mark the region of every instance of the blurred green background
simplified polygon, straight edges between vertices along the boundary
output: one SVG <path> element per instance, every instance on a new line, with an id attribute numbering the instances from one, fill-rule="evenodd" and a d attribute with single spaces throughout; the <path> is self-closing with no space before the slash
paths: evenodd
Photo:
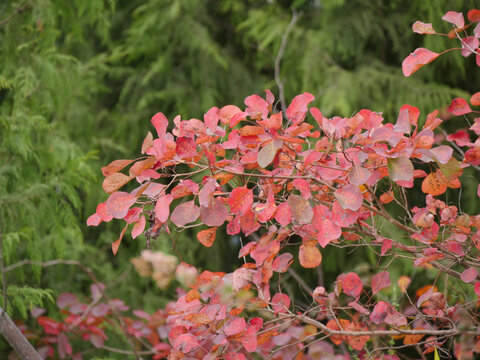
<path id="1" fill-rule="evenodd" d="M 111 254 L 111 245 L 122 228 L 119 221 L 92 228 L 86 226 L 86 218 L 94 212 L 97 203 L 107 198 L 101 187 L 102 179 L 100 168 L 116 158 L 137 158 L 145 133 L 152 128 L 149 121 L 152 115 L 162 110 L 170 120 L 179 113 L 184 119 L 201 117 L 211 107 L 232 104 L 242 107 L 244 97 L 253 94 L 264 95 L 264 89 L 271 89 L 278 98 L 278 89 L 274 80 L 274 64 L 282 38 L 295 10 L 300 16 L 289 36 L 280 71 L 287 101 L 305 90 L 317 96 L 314 104 L 326 115 L 350 116 L 363 108 L 383 112 L 387 121 L 395 121 L 398 108 L 406 103 L 420 107 L 423 118 L 435 108 L 444 108 L 456 96 L 465 97 L 474 92 L 480 79 L 473 57 L 465 59 L 457 52 L 443 56 L 410 78 L 402 77 L 401 61 L 416 48 L 422 46 L 439 52 L 458 44 L 447 38 L 414 34 L 410 29 L 414 21 L 432 22 L 438 32 L 448 32 L 451 26 L 440 19 L 447 10 L 465 11 L 476 6 L 473 0 L 429 0 L 412 2 L 400 0 L 197 0 L 7 0 L 0 3 L 0 225 L 6 266 L 25 259 L 40 261 L 56 259 L 75 259 L 92 268 L 100 280 L 108 284 L 124 274 L 123 280 L 108 290 L 111 297 L 120 297 L 131 306 L 153 311 L 164 304 L 174 291 L 159 291 L 151 280 L 138 277 L 128 260 L 145 248 L 144 236 L 134 240 L 126 236 L 116 257 Z M 63 292 L 88 293 L 90 279 L 74 267 L 59 265 L 47 268 L 23 266 L 7 274 L 9 300 L 20 306 L 8 308 L 14 317 L 23 317 L 28 306 L 49 295 L 40 289 L 50 289 L 54 297 Z M 238 239 L 218 238 L 214 247 L 208 251 L 198 243 L 193 232 L 180 233 L 176 248 L 183 260 L 202 269 L 232 271 L 237 261 Z M 344 260 L 349 253 L 333 248 L 324 252 L 323 270 L 326 283 L 332 282 L 340 272 L 377 259 L 350 258 L 347 266 Z M 153 245 L 154 249 L 176 254 L 169 239 L 160 237 Z M 315 286 L 316 274 L 301 273 L 311 286 Z M 446 130 L 467 126 L 453 121 L 446 124 Z"/>

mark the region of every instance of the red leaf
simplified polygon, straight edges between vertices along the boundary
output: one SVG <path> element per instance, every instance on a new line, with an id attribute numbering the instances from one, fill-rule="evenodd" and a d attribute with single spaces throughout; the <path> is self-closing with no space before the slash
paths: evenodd
<path id="1" fill-rule="evenodd" d="M 187 158 L 192 157 L 197 155 L 197 151 L 196 144 L 194 139 L 189 137 L 178 137 L 176 141 L 176 153 L 178 157 L 183 158 Z"/>
<path id="2" fill-rule="evenodd" d="M 390 279 L 389 272 L 387 271 L 383 271 L 373 276 L 371 283 L 372 291 L 373 295 L 374 295 L 384 288 L 390 286 Z"/>
<path id="3" fill-rule="evenodd" d="M 351 272 L 347 274 L 346 274 L 342 281 L 342 283 L 343 291 L 348 295 L 357 298 L 360 296 L 363 286 L 363 284 L 360 278 L 356 273 Z"/>
<path id="4" fill-rule="evenodd" d="M 122 192 L 116 192 L 111 194 L 106 203 L 106 210 L 109 214 L 115 218 L 120 219 L 126 216 L 129 209 L 136 201 L 136 197 L 130 193 Z"/>
<path id="5" fill-rule="evenodd" d="M 305 224 L 310 223 L 313 217 L 313 210 L 308 202 L 309 201 L 302 197 L 297 195 L 292 194 L 288 198 L 287 202 L 290 208 L 294 219 L 301 224 Z"/>
<path id="6" fill-rule="evenodd" d="M 387 316 L 388 306 L 388 304 L 382 301 L 379 301 L 375 306 L 371 314 L 370 315 L 370 319 L 373 323 L 378 325 L 379 324 L 383 322 Z"/>
<path id="7" fill-rule="evenodd" d="M 451 134 L 446 137 L 446 140 L 455 142 L 458 146 L 466 146 L 470 144 L 470 137 L 468 133 L 462 130 L 458 130 L 455 134 Z"/>
<path id="8" fill-rule="evenodd" d="M 469 283 L 473 281 L 477 278 L 478 274 L 478 272 L 475 268 L 471 267 L 462 272 L 460 276 L 461 280 L 465 282 L 465 283 Z"/>
<path id="9" fill-rule="evenodd" d="M 293 124 L 301 123 L 304 119 L 308 110 L 307 105 L 315 99 L 313 95 L 307 92 L 296 96 L 288 107 L 286 111 L 287 118 L 292 121 Z"/>
<path id="10" fill-rule="evenodd" d="M 223 198 L 217 196 L 211 203 L 209 207 L 200 206 L 200 216 L 201 220 L 205 225 L 217 227 L 223 225 L 226 219 L 228 214 L 228 210 L 223 201 Z"/>
<path id="11" fill-rule="evenodd" d="M 289 253 L 283 253 L 275 258 L 272 265 L 272 269 L 277 272 L 282 273 L 286 272 L 290 266 L 293 261 L 293 255 Z"/>
<path id="12" fill-rule="evenodd" d="M 461 29 L 463 28 L 465 24 L 463 14 L 459 12 L 449 11 L 442 18 L 443 20 L 453 24 L 458 28 Z"/>
<path id="13" fill-rule="evenodd" d="M 197 233 L 197 238 L 201 244 L 205 246 L 206 247 L 211 247 L 215 241 L 217 228 L 213 227 L 205 230 L 203 230 Z"/>
<path id="14" fill-rule="evenodd" d="M 168 194 L 167 195 L 161 196 L 157 201 L 155 208 L 155 215 L 158 220 L 162 223 L 165 223 L 168 219 L 170 213 L 169 206 L 173 199 L 172 195 Z"/>
<path id="15" fill-rule="evenodd" d="M 253 203 L 253 194 L 252 190 L 245 187 L 240 187 L 233 189 L 228 199 L 228 203 L 230 206 L 230 211 L 235 214 L 239 214 L 241 215 L 245 214 L 249 210 L 251 210 Z"/>
<path id="16" fill-rule="evenodd" d="M 282 148 L 283 142 L 282 140 L 278 139 L 273 139 L 273 140 L 266 144 L 258 153 L 257 157 L 257 161 L 260 167 L 264 168 L 268 166 L 274 159 L 276 155 L 278 150 Z"/>
<path id="17" fill-rule="evenodd" d="M 267 197 L 267 202 L 264 204 L 257 204 L 255 208 L 255 213 L 256 211 L 258 221 L 263 222 L 265 222 L 271 219 L 275 212 L 277 208 L 274 197 L 273 191 L 270 190 Z"/>
<path id="18" fill-rule="evenodd" d="M 474 286 L 474 291 L 478 297 L 479 295 L 480 297 L 480 281 L 477 281 Z"/>
<path id="19" fill-rule="evenodd" d="M 223 327 L 223 331 L 227 337 L 230 336 L 238 334 L 245 330 L 246 326 L 246 323 L 244 318 L 236 318 L 225 326 Z"/>
<path id="20" fill-rule="evenodd" d="M 464 99 L 460 98 L 457 98 L 453 99 L 450 105 L 447 109 L 449 112 L 456 116 L 458 116 L 470 113 L 472 111 L 468 104 Z"/>
<path id="21" fill-rule="evenodd" d="M 436 53 L 424 48 L 418 48 L 406 58 L 404 60 L 402 64 L 402 68 L 404 76 L 408 77 L 415 72 L 420 68 L 425 65 L 436 59 L 440 54 Z"/>
<path id="22" fill-rule="evenodd" d="M 133 239 L 134 239 L 137 237 L 144 231 L 146 223 L 145 217 L 142 215 L 139 220 L 140 221 L 135 222 L 134 226 L 133 226 L 131 234 Z"/>
<path id="23" fill-rule="evenodd" d="M 195 205 L 194 200 L 180 204 L 176 207 L 171 214 L 170 219 L 175 225 L 182 227 L 188 224 L 197 220 L 200 215 L 200 211 L 199 207 Z"/>
<path id="24" fill-rule="evenodd" d="M 384 256 L 389 249 L 391 249 L 392 245 L 392 241 L 389 239 L 385 239 L 383 238 L 381 249 L 381 256 Z"/>
<path id="25" fill-rule="evenodd" d="M 354 211 L 356 211 L 360 209 L 363 203 L 363 197 L 361 192 L 358 187 L 352 184 L 348 184 L 334 192 L 334 195 L 343 209 L 348 209 Z"/>
<path id="26" fill-rule="evenodd" d="M 467 18 L 468 18 L 470 22 L 479 22 L 480 20 L 480 10 L 476 9 L 470 9 L 467 14 Z"/>
<path id="27" fill-rule="evenodd" d="M 412 28 L 413 32 L 421 34 L 434 34 L 436 33 L 431 23 L 425 23 L 418 21 L 416 21 L 412 26 Z"/>
<path id="28" fill-rule="evenodd" d="M 275 213 L 275 220 L 280 224 L 284 226 L 286 226 L 291 223 L 292 213 L 291 208 L 287 202 L 284 202 L 279 205 Z"/>
<path id="29" fill-rule="evenodd" d="M 286 294 L 280 293 L 276 293 L 273 297 L 271 301 L 272 305 L 272 309 L 274 310 L 275 314 L 280 313 L 286 313 L 290 305 L 290 299 Z"/>

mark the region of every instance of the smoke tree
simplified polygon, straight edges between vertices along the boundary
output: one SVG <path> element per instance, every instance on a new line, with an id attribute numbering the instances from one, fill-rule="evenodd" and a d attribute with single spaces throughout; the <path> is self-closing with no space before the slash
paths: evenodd
<path id="1" fill-rule="evenodd" d="M 266 90 L 266 96 L 252 95 L 245 99 L 245 108 L 229 105 L 209 109 L 202 119 L 182 119 L 179 115 L 170 121 L 160 112 L 151 118 L 154 131 L 146 134 L 139 159 L 119 159 L 102 168 L 104 177 L 103 188 L 110 195 L 87 220 L 89 227 L 118 218 L 126 224 L 112 246 L 113 254 L 122 251 L 122 241 L 129 233 L 133 239 L 144 233 L 149 244 L 161 234 L 194 227 L 198 242 L 210 248 L 221 231 L 244 239 L 238 257 L 244 259 L 244 264 L 232 273 L 204 271 L 200 273 L 192 266 L 181 262 L 175 273 L 184 282 L 176 301 L 152 315 L 136 309 L 134 318 L 119 316 L 127 307 L 121 300 L 99 301 L 97 288 L 92 288 L 92 306 L 83 303 L 71 294 L 64 294 L 56 301 L 66 316 L 64 324 L 39 315 L 38 322 L 49 336 L 43 338 L 46 354 L 73 354 L 67 335 L 77 333 L 96 347 L 103 347 L 107 337 L 102 329 L 110 318 L 123 318 L 126 334 L 135 338 L 144 349 L 135 354 L 153 354 L 154 358 L 184 359 L 245 359 L 249 358 L 296 359 L 333 358 L 342 351 L 344 358 L 355 355 L 360 358 L 399 359 L 408 348 L 423 354 L 434 353 L 435 357 L 473 358 L 480 350 L 477 298 L 480 294 L 479 260 L 480 240 L 480 215 L 464 213 L 455 198 L 449 200 L 444 194 L 473 179 L 461 177 L 466 168 L 480 169 L 480 118 L 475 107 L 480 106 L 480 92 L 467 99 L 455 98 L 447 109 L 450 116 L 466 117 L 469 127 L 444 136 L 437 131 L 443 122 L 437 110 L 424 116 L 412 105 L 401 106 L 398 118 L 389 124 L 379 113 L 364 109 L 349 118 L 323 116 L 320 110 L 308 105 L 315 99 L 311 93 L 295 96 L 286 109 L 279 109 L 272 91 Z M 272 286 L 272 279 L 288 271 L 293 262 L 313 271 L 322 265 L 322 250 L 329 246 L 366 248 L 378 261 L 376 273 L 368 279 L 354 271 L 340 274 L 334 283 L 307 289 L 310 304 L 300 303 L 280 286 Z M 442 18 L 453 27 L 448 34 L 437 33 L 431 24 L 416 22 L 412 28 L 416 33 L 449 37 L 460 45 L 444 52 L 458 50 L 466 57 L 474 55 L 479 66 L 480 10 L 472 9 L 466 15 L 450 11 Z M 422 271 L 436 272 L 435 282 L 415 288 L 408 276 L 393 277 L 388 269 L 401 260 Z M 407 77 L 442 54 L 419 47 L 403 61 L 402 71 Z M 402 237 L 390 237 L 383 231 L 385 221 L 402 233 Z M 422 206 L 409 207 L 408 198 L 413 193 L 417 197 Z M 136 184 L 131 191 L 125 191 L 126 184 Z M 477 192 L 465 196 L 480 196 L 479 186 Z"/>

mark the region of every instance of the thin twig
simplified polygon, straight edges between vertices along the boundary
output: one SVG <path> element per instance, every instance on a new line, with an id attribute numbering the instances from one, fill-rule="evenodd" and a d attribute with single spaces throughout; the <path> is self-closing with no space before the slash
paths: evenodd
<path id="1" fill-rule="evenodd" d="M 287 109 L 284 91 L 284 86 L 280 76 L 280 64 L 285 51 L 289 34 L 298 19 L 299 15 L 294 9 L 292 12 L 292 17 L 290 22 L 282 36 L 282 41 L 275 60 L 275 66 L 274 71 L 275 81 L 279 90 L 279 96 L 282 110 L 285 117 L 286 115 L 286 107 Z"/>
<path id="2" fill-rule="evenodd" d="M 26 10 L 27 8 L 31 4 L 32 0 L 28 0 L 26 3 L 20 6 L 13 11 L 8 17 L 1 21 L 0 22 L 0 27 L 7 23 L 16 15 Z"/>

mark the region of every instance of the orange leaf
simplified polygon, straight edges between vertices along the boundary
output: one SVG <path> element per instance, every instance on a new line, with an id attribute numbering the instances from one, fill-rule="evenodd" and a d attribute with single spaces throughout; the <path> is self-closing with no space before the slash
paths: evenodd
<path id="1" fill-rule="evenodd" d="M 436 172 L 432 172 L 423 180 L 422 185 L 422 191 L 427 194 L 430 194 L 434 196 L 443 194 L 446 191 L 447 187 L 445 184 L 438 179 Z"/>
<path id="2" fill-rule="evenodd" d="M 103 182 L 102 186 L 105 192 L 110 193 L 110 194 L 118 190 L 130 181 L 130 178 L 126 175 L 122 173 L 115 173 L 106 177 Z"/>
<path id="3" fill-rule="evenodd" d="M 387 204 L 394 200 L 393 192 L 391 190 L 380 195 L 379 199 L 383 204 Z"/>
<path id="4" fill-rule="evenodd" d="M 426 335 L 424 334 L 420 334 L 416 335 L 406 335 L 403 341 L 404 345 L 412 345 L 417 343 Z M 419 327 L 418 329 L 420 329 Z"/>
<path id="5" fill-rule="evenodd" d="M 319 250 L 315 245 L 314 241 L 312 245 L 309 241 L 306 243 L 301 245 L 299 251 L 299 260 L 302 267 L 307 268 L 314 268 L 320 265 L 322 260 L 322 256 Z"/>
<path id="6" fill-rule="evenodd" d="M 150 156 L 144 160 L 138 161 L 129 169 L 129 172 L 130 176 L 135 177 L 139 176 L 142 172 L 142 171 L 150 168 L 154 166 L 156 162 L 156 157 L 154 156 Z"/>
<path id="7" fill-rule="evenodd" d="M 112 162 L 108 165 L 106 166 L 101 168 L 102 174 L 106 177 L 115 173 L 116 173 L 124 168 L 134 161 L 135 160 L 128 160 L 123 159 L 119 160 L 116 160 Z"/>
<path id="8" fill-rule="evenodd" d="M 265 131 L 264 127 L 260 126 L 254 126 L 249 125 L 242 127 L 243 128 L 237 130 L 237 133 L 241 136 L 248 136 L 261 135 L 265 133 Z"/>
<path id="9" fill-rule="evenodd" d="M 249 210 L 251 210 L 253 203 L 253 194 L 252 190 L 245 187 L 241 187 L 233 189 L 228 199 L 228 203 L 230 206 L 231 213 L 243 215 Z"/>
<path id="10" fill-rule="evenodd" d="M 473 94 L 470 99 L 470 103 L 475 106 L 476 106 L 480 105 L 480 92 L 476 92 L 478 93 Z"/>
<path id="11" fill-rule="evenodd" d="M 112 251 L 114 255 L 115 256 L 118 250 L 124 234 L 127 229 L 127 225 L 122 231 L 119 237 L 116 241 L 112 243 Z"/>
<path id="12" fill-rule="evenodd" d="M 205 230 L 203 230 L 198 233 L 197 234 L 197 238 L 201 244 L 202 243 L 205 247 L 211 247 L 213 244 L 215 240 L 216 235 L 217 227 L 213 227 Z"/>

